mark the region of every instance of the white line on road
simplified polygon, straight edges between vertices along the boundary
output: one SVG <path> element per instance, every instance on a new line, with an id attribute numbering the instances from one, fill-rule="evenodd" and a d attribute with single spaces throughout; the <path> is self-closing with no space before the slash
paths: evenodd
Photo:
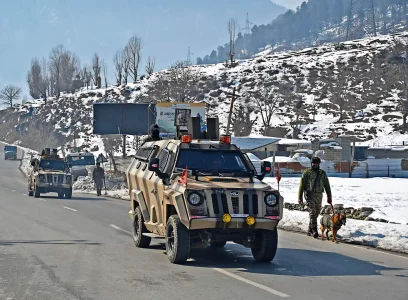
<path id="1" fill-rule="evenodd" d="M 13 190 L 11 191 L 16 192 L 16 190 Z"/>
<path id="2" fill-rule="evenodd" d="M 46 202 L 48 200 L 40 198 L 37 200 Z"/>
<path id="3" fill-rule="evenodd" d="M 77 210 L 64 206 L 63 207 L 63 208 L 73 211 L 75 211 L 76 213 Z"/>
<path id="4" fill-rule="evenodd" d="M 221 273 L 251 285 L 275 295 L 282 297 L 290 297 L 289 295 L 285 294 L 273 289 L 263 285 L 244 278 L 227 271 L 222 269 L 216 268 L 212 268 L 215 270 Z"/>
<path id="5" fill-rule="evenodd" d="M 22 195 L 26 196 L 27 194 L 22 193 Z"/>
<path id="6" fill-rule="evenodd" d="M 131 235 L 132 235 L 132 233 L 115 225 L 111 224 L 110 225 L 110 226 L 118 230 L 128 234 Z"/>

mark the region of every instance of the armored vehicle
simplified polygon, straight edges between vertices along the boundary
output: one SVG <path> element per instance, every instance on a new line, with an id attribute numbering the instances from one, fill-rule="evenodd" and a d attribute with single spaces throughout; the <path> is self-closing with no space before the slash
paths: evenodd
<path id="1" fill-rule="evenodd" d="M 87 166 L 95 166 L 95 157 L 92 153 L 86 152 L 78 152 L 74 153 L 71 153 L 67 154 L 65 159 L 66 163 L 70 165 L 71 167 L 71 173 L 73 177 L 73 180 L 76 181 L 79 176 L 88 176 L 88 171 L 86 167 Z"/>
<path id="2" fill-rule="evenodd" d="M 256 170 L 247 155 L 231 142 L 231 136 L 222 136 L 216 140 L 196 140 L 190 135 L 185 135 L 178 139 L 153 141 L 144 143 L 138 150 L 136 155 L 126 172 L 131 202 L 130 216 L 133 222 L 132 230 L 135 246 L 143 248 L 148 247 L 152 238 L 164 238 L 168 259 L 173 263 L 183 263 L 188 259 L 191 248 L 204 247 L 222 247 L 229 241 L 251 248 L 253 258 L 259 262 L 270 262 L 275 258 L 278 242 L 277 225 L 283 214 L 283 198 L 276 189 L 263 182 L 264 177 L 271 172 L 271 162 L 262 162 L 260 175 Z"/>
<path id="3" fill-rule="evenodd" d="M 16 146 L 6 145 L 4 148 L 4 159 L 6 160 L 11 159 L 16 160 L 17 158 L 17 148 Z"/>
<path id="4" fill-rule="evenodd" d="M 35 158 L 31 160 L 32 169 L 28 179 L 28 192 L 29 196 L 40 197 L 40 193 L 46 193 L 53 192 L 58 193 L 58 197 L 70 199 L 72 196 L 72 190 L 73 180 L 69 170 L 69 167 L 64 160 L 57 155 L 57 149 L 53 149 L 51 153 L 50 148 L 45 148 L 39 158 Z"/>

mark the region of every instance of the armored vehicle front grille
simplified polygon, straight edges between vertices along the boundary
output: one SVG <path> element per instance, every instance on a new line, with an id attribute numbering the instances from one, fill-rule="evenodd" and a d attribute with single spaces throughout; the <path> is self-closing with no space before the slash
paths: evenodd
<path id="1" fill-rule="evenodd" d="M 216 194 L 211 194 L 212 202 L 214 213 L 214 214 L 218 215 L 220 213 L 219 210 L 217 196 Z"/>
<path id="2" fill-rule="evenodd" d="M 229 213 L 228 204 L 226 194 L 221 194 L 222 205 L 223 209 L 223 213 Z"/>
<path id="3" fill-rule="evenodd" d="M 231 198 L 233 211 L 234 214 L 238 214 L 239 212 L 239 198 L 237 197 L 233 197 Z"/>
<path id="4" fill-rule="evenodd" d="M 242 213 L 244 214 L 259 215 L 259 206 L 258 208 L 259 203 L 257 194 L 252 192 L 241 194 L 243 207 L 240 207 L 240 197 L 235 196 L 230 198 L 231 203 L 229 207 L 228 198 L 224 192 L 222 193 L 211 193 L 211 199 L 213 210 L 215 215 L 221 215 L 227 213 L 234 214 L 238 214 Z M 232 209 L 232 211 L 228 211 L 230 206 Z"/>
<path id="5" fill-rule="evenodd" d="M 212 178 L 211 177 L 210 182 L 239 182 L 239 180 L 234 178 Z"/>
<path id="6" fill-rule="evenodd" d="M 59 184 L 63 184 L 64 176 L 65 175 L 59 175 L 47 174 L 46 180 L 47 178 L 47 183 Z"/>

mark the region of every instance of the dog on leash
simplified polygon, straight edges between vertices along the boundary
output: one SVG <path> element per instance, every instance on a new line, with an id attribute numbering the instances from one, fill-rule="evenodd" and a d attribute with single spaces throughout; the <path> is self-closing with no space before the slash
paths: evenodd
<path id="1" fill-rule="evenodd" d="M 332 234 L 332 242 L 334 242 L 338 243 L 337 240 L 337 233 L 341 228 L 341 227 L 346 225 L 346 216 L 344 212 L 338 212 L 333 214 L 333 216 L 327 215 L 323 215 L 320 221 L 320 229 L 322 233 L 322 240 L 324 240 L 324 231 L 326 231 L 326 237 L 328 241 L 329 239 L 328 234 L 330 230 Z"/>

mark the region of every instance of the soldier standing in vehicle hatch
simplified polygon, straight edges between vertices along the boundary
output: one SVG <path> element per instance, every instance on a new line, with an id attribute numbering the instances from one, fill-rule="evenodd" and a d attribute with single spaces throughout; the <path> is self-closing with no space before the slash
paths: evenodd
<path id="1" fill-rule="evenodd" d="M 97 162 L 96 164 L 96 168 L 94 168 L 93 173 L 93 178 L 96 188 L 97 192 L 97 196 L 101 196 L 101 192 L 103 185 L 103 181 L 105 178 L 104 170 L 101 166 L 100 168 L 100 162 Z"/>
<path id="2" fill-rule="evenodd" d="M 305 170 L 302 176 L 298 192 L 298 203 L 303 205 L 303 192 L 305 195 L 305 199 L 307 203 L 308 207 L 309 215 L 309 221 L 308 236 L 313 235 L 314 239 L 318 237 L 317 223 L 317 219 L 319 215 L 322 206 L 323 192 L 325 191 L 327 195 L 327 202 L 332 205 L 332 197 L 330 185 L 327 175 L 325 171 L 320 169 L 320 165 L 321 161 L 319 157 L 313 157 L 311 161 L 311 168 Z"/>

